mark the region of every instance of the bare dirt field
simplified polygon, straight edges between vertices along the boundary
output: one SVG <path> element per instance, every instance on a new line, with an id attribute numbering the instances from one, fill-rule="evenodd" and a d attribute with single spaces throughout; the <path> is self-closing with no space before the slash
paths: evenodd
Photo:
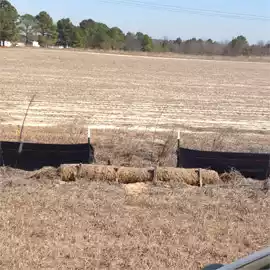
<path id="1" fill-rule="evenodd" d="M 269 81 L 270 67 L 269 63 L 213 60 L 146 57 L 126 55 L 113 55 L 84 52 L 35 49 L 1 49 L 0 54 L 0 91 L 1 95 L 0 106 L 0 118 L 2 125 L 13 124 L 21 124 L 27 105 L 33 94 L 38 93 L 29 112 L 26 125 L 37 126 L 57 125 L 71 122 L 78 118 L 84 124 L 100 128 L 121 127 L 144 128 L 177 129 L 202 128 L 208 130 L 220 128 L 231 128 L 253 132 L 270 132 L 270 88 Z"/>
<path id="2" fill-rule="evenodd" d="M 130 185 L 124 185 L 90 182 L 84 180 L 64 184 L 56 179 L 42 178 L 38 180 L 30 179 L 26 172 L 3 169 L 0 173 L 0 269 L 142 269 L 185 269 L 196 270 L 209 263 L 228 263 L 232 261 L 269 245 L 270 225 L 270 195 L 254 188 L 214 188 L 206 187 L 202 188 L 150 185 L 132 191 Z"/>

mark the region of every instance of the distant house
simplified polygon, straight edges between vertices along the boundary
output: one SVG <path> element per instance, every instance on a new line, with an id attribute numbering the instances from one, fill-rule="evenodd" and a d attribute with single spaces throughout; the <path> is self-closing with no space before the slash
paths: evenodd
<path id="1" fill-rule="evenodd" d="M 32 46 L 35 47 L 40 47 L 40 46 L 38 41 L 32 41 Z"/>
<path id="2" fill-rule="evenodd" d="M 37 41 L 32 41 L 28 43 L 27 46 L 40 47 L 39 42 Z M 27 45 L 23 42 L 17 42 L 15 46 L 18 47 L 24 47 Z"/>
<path id="3" fill-rule="evenodd" d="M 67 41 L 66 43 L 61 40 L 59 40 L 55 43 L 55 47 L 61 49 L 66 49 L 71 47 L 69 45 Z"/>
<path id="4" fill-rule="evenodd" d="M 0 41 L 0 46 L 3 47 L 11 47 L 12 45 L 13 44 L 9 41 Z"/>
<path id="5" fill-rule="evenodd" d="M 13 43 L 9 41 L 0 41 L 0 46 L 3 47 L 10 47 L 14 46 L 19 47 L 24 47 L 26 46 L 25 42 L 21 41 L 19 42 Z M 39 42 L 37 41 L 32 41 L 30 42 L 29 42 L 28 46 L 39 47 L 40 47 Z"/>
<path id="6" fill-rule="evenodd" d="M 28 37 L 28 40 L 25 35 L 20 35 L 19 38 L 18 42 L 16 44 L 17 47 L 28 46 L 36 47 L 40 47 L 38 40 L 37 42 L 38 37 L 37 35 L 35 36 Z"/>

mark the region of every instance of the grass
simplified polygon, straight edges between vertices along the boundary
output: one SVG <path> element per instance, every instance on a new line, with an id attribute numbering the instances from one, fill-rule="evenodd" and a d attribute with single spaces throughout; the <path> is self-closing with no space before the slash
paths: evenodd
<path id="1" fill-rule="evenodd" d="M 26 180 L 27 176 L 20 172 L 8 171 L 0 175 L 0 183 L 4 183 L 7 177 L 13 182 L 8 185 L 1 185 L 0 208 L 0 238 L 1 246 L 0 269 L 190 269 L 195 270 L 206 264 L 213 262 L 227 263 L 237 258 L 250 253 L 269 244 L 270 211 L 270 196 L 260 191 L 249 188 L 201 188 L 184 188 L 159 186 L 148 186 L 146 190 L 139 195 L 127 194 L 122 186 L 103 183 L 81 181 L 70 184 L 61 184 L 57 179 Z"/>

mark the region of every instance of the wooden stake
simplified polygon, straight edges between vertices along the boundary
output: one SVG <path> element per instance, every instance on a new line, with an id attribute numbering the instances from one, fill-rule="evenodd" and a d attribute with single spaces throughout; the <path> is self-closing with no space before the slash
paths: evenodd
<path id="1" fill-rule="evenodd" d="M 178 130 L 177 145 L 177 167 L 180 167 L 180 159 L 179 155 L 180 147 L 180 131 Z"/>
<path id="2" fill-rule="evenodd" d="M 88 139 L 89 153 L 89 157 L 88 162 L 89 164 L 92 163 L 93 159 L 92 154 L 90 154 L 92 150 L 91 143 L 91 131 L 89 125 L 88 127 Z"/>
<path id="3" fill-rule="evenodd" d="M 204 187 L 203 186 L 202 173 L 200 168 L 198 172 L 199 174 L 199 179 L 200 187 Z"/>
<path id="4" fill-rule="evenodd" d="M 156 185 L 158 180 L 157 175 L 157 171 L 158 167 L 156 164 L 153 168 L 153 184 Z"/>
<path id="5" fill-rule="evenodd" d="M 90 142 L 91 135 L 91 131 L 89 125 L 88 128 L 88 138 Z"/>
<path id="6" fill-rule="evenodd" d="M 180 147 L 180 131 L 178 131 L 178 135 L 177 139 L 178 143 L 178 150 Z"/>

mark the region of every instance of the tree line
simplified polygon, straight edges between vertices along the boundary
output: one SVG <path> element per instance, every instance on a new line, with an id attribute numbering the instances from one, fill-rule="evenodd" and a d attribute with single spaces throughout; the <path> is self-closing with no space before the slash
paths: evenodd
<path id="1" fill-rule="evenodd" d="M 38 15 L 25 14 L 19 15 L 15 7 L 8 0 L 0 0 L 0 41 L 18 41 L 23 42 L 27 45 L 34 41 L 38 41 L 41 47 L 46 47 L 54 45 L 66 47 L 112 50 L 117 50 L 155 52 L 169 52 L 186 54 L 205 55 L 229 55 L 227 56 L 250 55 L 263 56 L 270 55 L 270 42 L 266 43 L 261 41 L 256 44 L 250 44 L 245 36 L 241 35 L 227 42 L 218 42 L 211 39 L 205 40 L 194 38 L 187 40 L 182 40 L 179 36 L 176 40 L 162 39 L 154 39 L 145 33 L 139 32 L 135 33 L 129 32 L 125 34 L 119 27 L 109 27 L 105 24 L 101 22 L 97 22 L 91 19 L 85 19 L 75 26 L 69 18 L 62 18 L 55 23 L 47 11 L 41 11 Z"/>

